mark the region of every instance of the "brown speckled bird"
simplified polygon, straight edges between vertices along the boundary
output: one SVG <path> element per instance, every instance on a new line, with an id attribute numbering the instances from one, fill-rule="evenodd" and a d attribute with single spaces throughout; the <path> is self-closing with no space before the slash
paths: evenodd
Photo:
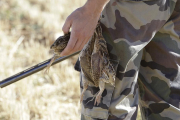
<path id="1" fill-rule="evenodd" d="M 95 86 L 99 86 L 100 91 L 98 93 L 95 100 L 94 104 L 95 104 L 99 105 L 101 98 L 101 96 L 105 88 L 105 83 L 111 83 L 114 87 L 115 83 L 115 71 L 112 64 L 111 63 L 109 57 L 107 46 L 106 42 L 102 34 L 102 30 L 99 22 L 96 29 L 96 38 L 95 40 L 93 52 L 91 58 L 92 74 L 95 85 Z"/>
<path id="2" fill-rule="evenodd" d="M 70 31 L 69 33 L 64 35 L 65 36 L 61 36 L 55 40 L 55 41 L 50 47 L 50 51 L 51 49 L 54 53 L 54 55 L 51 60 L 49 64 L 46 68 L 45 72 L 47 72 L 48 74 L 51 65 L 59 56 L 60 58 L 60 53 L 64 50 L 67 45 L 70 38 Z"/>
<path id="3" fill-rule="evenodd" d="M 100 24 L 100 22 L 98 22 L 95 32 L 91 40 L 86 44 L 81 52 L 80 57 L 80 61 L 83 80 L 83 90 L 81 94 L 81 98 L 80 101 L 82 102 L 84 94 L 90 82 L 94 84 L 93 85 L 100 88 L 100 90 L 96 96 L 96 98 L 94 104 L 95 106 L 96 102 L 98 106 L 99 105 L 101 98 L 101 96 L 105 88 L 105 82 L 107 83 L 111 83 L 114 87 L 115 81 L 115 71 L 110 61 L 108 52 L 106 42 L 102 35 L 102 30 Z"/>
<path id="4" fill-rule="evenodd" d="M 83 86 L 83 90 L 80 97 L 80 102 L 82 102 L 84 94 L 86 90 L 87 89 L 89 84 L 92 83 L 94 86 L 94 81 L 92 76 L 91 65 L 91 56 L 93 51 L 95 39 L 96 37 L 95 33 L 90 40 L 88 42 L 83 48 L 80 53 L 79 57 L 81 69 L 82 81 Z"/>

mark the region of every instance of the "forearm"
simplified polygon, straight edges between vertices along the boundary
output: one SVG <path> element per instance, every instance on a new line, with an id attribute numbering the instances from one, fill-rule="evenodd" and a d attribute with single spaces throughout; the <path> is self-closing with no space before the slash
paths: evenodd
<path id="1" fill-rule="evenodd" d="M 84 6 L 86 8 L 89 10 L 94 12 L 95 13 L 100 14 L 104 8 L 105 6 L 110 0 L 87 0 L 87 1 Z"/>

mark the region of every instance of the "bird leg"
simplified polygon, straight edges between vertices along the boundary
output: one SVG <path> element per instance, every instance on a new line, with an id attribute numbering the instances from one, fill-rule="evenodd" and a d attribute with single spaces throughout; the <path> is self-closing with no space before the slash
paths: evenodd
<path id="1" fill-rule="evenodd" d="M 50 62 L 45 69 L 44 73 L 49 73 L 49 70 L 52 64 L 58 57 L 57 55 L 54 55 L 51 60 Z"/>
<path id="2" fill-rule="evenodd" d="M 89 82 L 90 81 L 84 80 L 82 77 L 83 86 L 83 90 L 80 97 L 80 103 L 82 103 L 84 94 L 87 88 L 88 88 Z"/>
<path id="3" fill-rule="evenodd" d="M 96 102 L 98 106 L 101 100 L 101 96 L 105 88 L 105 83 L 101 78 L 99 81 L 99 89 L 100 89 L 97 95 L 95 100 L 94 105 L 96 105 Z"/>
<path id="4" fill-rule="evenodd" d="M 102 76 L 100 79 L 101 79 L 105 82 L 107 82 L 109 79 L 109 75 L 108 77 L 107 72 L 103 71 Z"/>

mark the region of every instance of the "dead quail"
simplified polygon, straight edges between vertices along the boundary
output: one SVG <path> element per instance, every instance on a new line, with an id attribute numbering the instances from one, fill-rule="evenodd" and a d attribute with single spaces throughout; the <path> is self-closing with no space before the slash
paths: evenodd
<path id="1" fill-rule="evenodd" d="M 57 38 L 55 42 L 51 45 L 50 50 L 52 50 L 54 53 L 54 55 L 51 60 L 49 64 L 46 68 L 45 72 L 48 72 L 52 63 L 59 57 L 60 57 L 60 53 L 64 50 L 67 45 L 70 38 L 70 31 L 69 33 L 64 35 L 65 36 L 59 36 L 61 37 Z"/>
<path id="2" fill-rule="evenodd" d="M 111 83 L 114 87 L 115 81 L 115 71 L 109 59 L 109 56 L 107 48 L 106 42 L 102 35 L 102 31 L 101 29 L 100 22 L 98 22 L 95 32 L 93 36 L 87 44 L 86 44 L 81 52 L 80 57 L 80 61 L 82 74 L 83 90 L 81 94 L 81 98 L 80 101 L 82 102 L 84 94 L 90 82 L 94 84 L 94 86 L 101 88 L 96 97 L 94 104 L 99 104 L 101 99 L 102 92 L 104 91 L 105 86 L 105 82 L 107 83 Z"/>
<path id="3" fill-rule="evenodd" d="M 96 35 L 94 34 L 90 40 L 88 42 L 83 48 L 80 53 L 79 57 L 81 69 L 82 81 L 83 86 L 83 90 L 80 97 L 80 102 L 82 102 L 84 94 L 84 92 L 85 92 L 87 88 L 90 83 L 94 84 L 93 77 L 92 79 L 91 63 L 91 57 L 94 46 L 94 42 L 95 42 Z"/>
<path id="4" fill-rule="evenodd" d="M 94 82 L 96 87 L 99 86 L 100 91 L 98 93 L 95 100 L 95 105 L 97 102 L 97 106 L 100 102 L 101 98 L 101 96 L 105 88 L 105 82 L 107 83 L 111 83 L 114 87 L 115 83 L 115 71 L 112 64 L 111 63 L 109 57 L 107 46 L 106 42 L 103 36 L 102 35 L 102 30 L 99 22 L 96 29 L 96 38 L 95 40 L 94 47 L 91 58 L 92 73 L 93 79 Z"/>

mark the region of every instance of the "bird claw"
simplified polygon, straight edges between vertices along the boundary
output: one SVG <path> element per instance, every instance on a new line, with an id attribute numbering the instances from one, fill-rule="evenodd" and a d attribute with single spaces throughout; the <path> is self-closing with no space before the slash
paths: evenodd
<path id="1" fill-rule="evenodd" d="M 85 95 L 81 95 L 80 98 L 80 104 L 81 104 L 83 100 L 83 96 Z"/>
<path id="2" fill-rule="evenodd" d="M 94 104 L 95 106 L 97 102 L 97 105 L 99 105 L 101 100 L 101 95 L 97 95 L 95 100 Z"/>
<path id="3" fill-rule="evenodd" d="M 49 72 L 49 70 L 52 64 L 56 59 L 58 56 L 56 55 L 54 55 L 50 61 L 50 62 L 45 69 L 44 74 L 50 73 Z"/>
<path id="4" fill-rule="evenodd" d="M 45 69 L 44 74 L 48 74 L 49 72 L 49 68 L 50 70 L 51 65 L 47 65 L 47 67 Z"/>

